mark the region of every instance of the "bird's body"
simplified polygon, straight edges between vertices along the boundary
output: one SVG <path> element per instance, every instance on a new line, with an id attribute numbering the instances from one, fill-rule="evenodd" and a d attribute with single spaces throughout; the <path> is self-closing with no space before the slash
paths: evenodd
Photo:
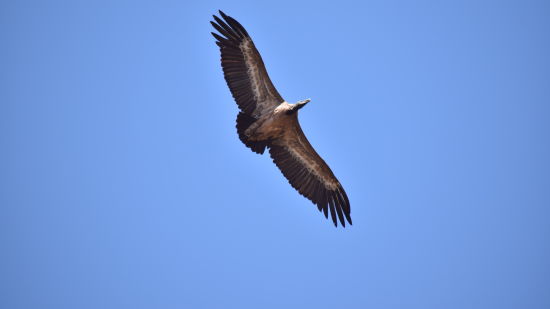
<path id="1" fill-rule="evenodd" d="M 252 141 L 273 140 L 283 137 L 284 133 L 293 127 L 293 125 L 297 123 L 297 112 L 291 115 L 287 114 L 292 111 L 296 104 L 290 104 L 285 101 L 274 108 L 269 110 L 265 114 L 261 115 L 258 119 L 245 130 L 244 134 L 248 140 Z"/>
<path id="2" fill-rule="evenodd" d="M 260 55 L 246 30 L 234 19 L 220 11 L 223 20 L 214 15 L 215 22 L 211 22 L 214 28 L 224 36 L 212 33 L 217 40 L 216 44 L 220 47 L 224 76 L 234 98 L 241 111 L 237 117 L 237 132 L 241 141 L 254 152 L 261 154 L 268 148 L 273 161 L 296 190 L 315 204 L 328 218 L 329 208 L 333 222 L 337 226 L 338 218 L 343 227 L 347 221 L 351 224 L 349 200 L 343 188 L 328 166 L 312 147 L 301 128 L 298 119 L 298 111 L 308 103 L 309 99 L 292 104 L 285 101 L 272 84 Z"/>

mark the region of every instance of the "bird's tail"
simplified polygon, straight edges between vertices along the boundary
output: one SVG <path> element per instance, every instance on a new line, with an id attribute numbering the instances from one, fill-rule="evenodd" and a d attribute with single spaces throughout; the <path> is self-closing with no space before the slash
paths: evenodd
<path id="1" fill-rule="evenodd" d="M 239 138 L 242 142 L 254 152 L 259 154 L 263 154 L 265 150 L 269 143 L 269 141 L 252 141 L 248 139 L 244 132 L 251 126 L 257 119 L 245 113 L 240 112 L 237 117 L 237 122 L 236 126 Z"/>

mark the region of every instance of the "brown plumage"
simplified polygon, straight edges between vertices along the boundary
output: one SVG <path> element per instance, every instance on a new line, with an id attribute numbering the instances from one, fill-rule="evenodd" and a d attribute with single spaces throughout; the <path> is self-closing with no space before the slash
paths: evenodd
<path id="1" fill-rule="evenodd" d="M 310 144 L 303 132 L 298 121 L 298 111 L 311 100 L 306 100 L 291 104 L 284 100 L 271 82 L 261 57 L 245 28 L 234 19 L 220 11 L 223 20 L 216 16 L 211 24 L 220 34 L 212 33 L 221 52 L 221 62 L 225 79 L 240 111 L 237 117 L 237 132 L 241 141 L 254 152 L 261 154 L 268 148 L 273 161 L 294 188 L 302 195 L 312 201 L 327 218 L 329 213 L 336 227 L 339 221 L 344 228 L 347 220 L 352 225 L 349 200 L 342 186 L 329 167 Z"/>

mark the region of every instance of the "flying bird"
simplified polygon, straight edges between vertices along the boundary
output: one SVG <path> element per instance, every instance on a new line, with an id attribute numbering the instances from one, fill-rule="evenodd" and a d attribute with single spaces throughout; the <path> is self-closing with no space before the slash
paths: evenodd
<path id="1" fill-rule="evenodd" d="M 242 25 L 233 18 L 219 11 L 221 18 L 214 15 L 211 24 L 220 34 L 212 32 L 221 53 L 221 64 L 226 82 L 240 110 L 236 122 L 236 128 L 240 140 L 255 153 L 263 154 L 267 147 L 273 161 L 288 181 L 299 193 L 313 202 L 317 207 L 328 218 L 329 211 L 334 225 L 338 225 L 338 219 L 344 228 L 347 221 L 352 225 L 349 200 L 342 186 L 329 167 L 310 144 L 303 132 L 298 120 L 298 111 L 308 103 L 310 99 L 303 100 L 296 103 L 289 103 L 283 99 L 270 80 L 262 59 L 251 38 Z"/>

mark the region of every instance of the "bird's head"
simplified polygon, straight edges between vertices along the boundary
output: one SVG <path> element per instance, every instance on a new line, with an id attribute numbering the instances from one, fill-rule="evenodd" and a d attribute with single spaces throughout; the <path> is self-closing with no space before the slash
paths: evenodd
<path id="1" fill-rule="evenodd" d="M 311 101 L 311 99 L 304 99 L 306 100 L 299 101 L 295 104 L 296 108 L 296 110 L 298 110 L 305 106 L 307 103 Z"/>
<path id="2" fill-rule="evenodd" d="M 289 108 L 290 107 L 286 112 L 287 115 L 291 115 L 295 114 L 298 110 L 306 105 L 312 99 L 304 99 L 306 100 L 299 101 L 293 104 L 289 104 Z"/>
<path id="3" fill-rule="evenodd" d="M 290 104 L 290 110 L 289 108 L 286 112 L 286 114 L 290 115 L 294 114 L 300 109 L 306 105 L 307 103 L 311 101 L 311 99 L 305 99 L 307 100 L 298 101 L 298 102 L 294 104 Z"/>

